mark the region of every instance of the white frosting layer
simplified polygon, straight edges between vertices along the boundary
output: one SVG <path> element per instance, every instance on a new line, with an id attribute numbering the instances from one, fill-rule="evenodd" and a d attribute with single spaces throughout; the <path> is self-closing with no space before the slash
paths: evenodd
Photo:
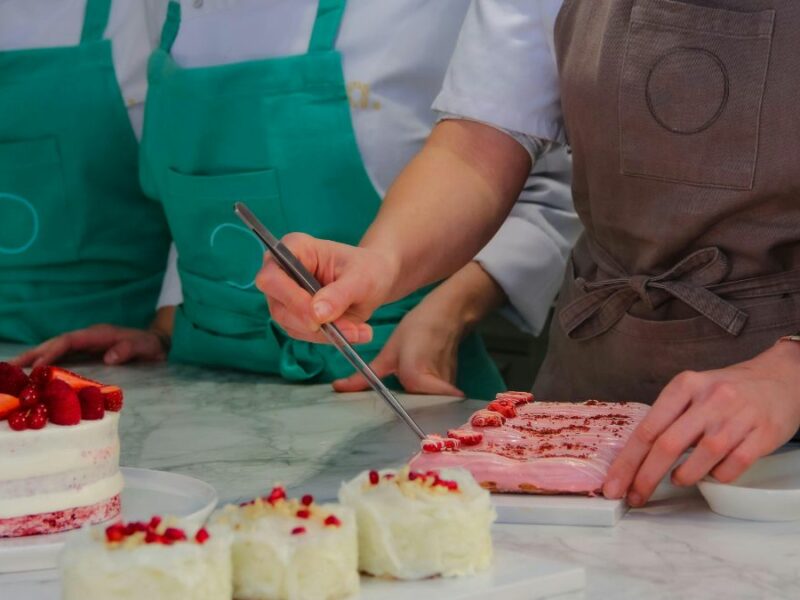
<path id="1" fill-rule="evenodd" d="M 0 518 L 11 518 L 50 512 L 91 505 L 108 499 L 120 493 L 123 484 L 119 469 L 119 440 L 118 433 L 119 413 L 107 412 L 103 419 L 95 421 L 84 421 L 74 426 L 61 426 L 49 423 L 41 430 L 12 431 L 6 422 L 0 423 Z"/>
<path id="2" fill-rule="evenodd" d="M 422 486 L 403 490 L 396 484 L 397 478 L 388 481 L 382 476 L 397 473 L 391 470 L 380 471 L 381 479 L 378 485 L 372 485 L 366 472 L 341 487 L 339 498 L 342 503 L 353 508 L 356 512 L 359 542 L 359 566 L 362 571 L 377 576 L 386 576 L 401 579 L 419 579 L 438 575 L 447 576 L 468 575 L 489 567 L 492 559 L 491 525 L 496 517 L 488 492 L 480 487 L 466 470 L 458 469 L 446 469 L 439 472 L 442 479 L 457 481 L 460 492 L 430 489 Z"/>
<path id="3" fill-rule="evenodd" d="M 202 545 L 191 542 L 170 545 L 150 544 L 109 549 L 97 531 L 86 528 L 72 537 L 62 557 L 61 563 L 64 600 L 157 600 L 230 600 L 232 596 L 231 573 L 231 537 L 227 531 L 210 529 L 211 537 Z M 196 528 L 179 524 L 192 538 Z"/>
<path id="4" fill-rule="evenodd" d="M 325 526 L 319 518 L 300 519 L 280 514 L 263 515 L 252 519 L 239 507 L 229 506 L 216 513 L 211 519 L 212 527 L 225 527 L 233 532 L 234 597 L 249 600 L 333 600 L 353 597 L 359 591 L 358 553 L 355 517 L 350 509 L 337 505 L 314 505 L 314 509 L 334 514 L 342 521 L 340 526 Z M 292 528 L 301 526 L 307 530 L 304 534 L 291 535 Z"/>

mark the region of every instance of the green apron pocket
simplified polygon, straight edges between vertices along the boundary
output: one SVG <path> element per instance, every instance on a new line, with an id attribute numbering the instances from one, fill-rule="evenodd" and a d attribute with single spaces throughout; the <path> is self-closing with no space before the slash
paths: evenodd
<path id="1" fill-rule="evenodd" d="M 0 267 L 35 267 L 76 261 L 78 252 L 78 228 L 70 226 L 61 159 L 56 140 L 54 137 L 0 143 Z"/>
<path id="2" fill-rule="evenodd" d="M 178 252 L 180 270 L 229 287 L 245 290 L 255 290 L 254 279 L 262 263 L 264 248 L 259 239 L 237 219 L 233 211 L 235 201 L 244 201 L 274 234 L 282 237 L 286 232 L 276 172 L 272 170 L 265 170 L 216 175 L 187 175 L 171 169 L 167 171 L 164 207 Z"/>

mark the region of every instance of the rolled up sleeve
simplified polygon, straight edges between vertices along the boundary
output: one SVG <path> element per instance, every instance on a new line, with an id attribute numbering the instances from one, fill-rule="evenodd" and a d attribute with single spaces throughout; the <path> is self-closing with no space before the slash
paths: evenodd
<path id="1" fill-rule="evenodd" d="M 440 93 L 434 102 L 433 109 L 441 113 L 476 120 L 519 135 L 564 143 L 565 139 L 560 106 L 557 68 L 553 47 L 553 24 L 562 0 L 539 0 L 527 2 L 516 0 L 473 0 L 466 16 Z"/>

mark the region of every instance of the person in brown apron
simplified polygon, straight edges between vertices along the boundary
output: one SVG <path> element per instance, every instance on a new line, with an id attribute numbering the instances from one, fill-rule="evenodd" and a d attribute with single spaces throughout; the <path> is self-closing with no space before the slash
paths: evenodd
<path id="1" fill-rule="evenodd" d="M 563 115 L 574 162 L 573 196 L 586 231 L 574 250 L 559 297 L 548 356 L 533 389 L 539 398 L 568 401 L 594 398 L 655 404 L 611 469 L 603 492 L 611 498 L 626 495 L 633 506 L 642 504 L 687 448 L 696 447 L 687 461 L 673 472 L 674 483 L 690 485 L 709 473 L 723 481 L 733 480 L 758 458 L 786 442 L 800 427 L 800 344 L 777 342 L 800 329 L 800 56 L 800 3 L 795 0 L 566 0 L 559 15 L 555 35 Z M 504 205 L 512 193 L 519 149 L 472 124 L 444 124 L 435 130 L 427 147 L 404 173 L 362 243 L 366 250 L 338 249 L 312 239 L 291 240 L 302 255 L 326 266 L 328 287 L 313 299 L 339 305 L 321 321 L 346 314 L 360 318 L 375 304 L 376 289 L 390 298 L 448 270 L 462 257 L 440 251 L 449 238 L 442 228 L 458 233 L 448 248 L 478 243 L 498 217 L 484 204 Z M 259 283 L 270 299 L 286 302 L 285 281 L 268 260 Z M 424 173 L 436 163 L 445 171 L 446 193 L 432 199 L 430 177 Z M 422 210 L 437 227 L 428 234 L 419 224 L 403 236 L 404 221 Z M 493 194 L 472 183 L 472 193 L 458 187 L 476 175 L 496 188 Z M 441 258 L 433 265 L 412 260 L 435 246 Z M 442 160 L 441 147 L 448 147 L 460 160 Z M 446 195 L 459 197 L 461 220 L 456 219 L 457 203 L 447 204 Z M 305 301 L 293 313 L 311 312 L 315 305 Z M 357 267 L 360 284 L 347 274 Z M 480 147 L 481 161 L 470 158 Z"/>

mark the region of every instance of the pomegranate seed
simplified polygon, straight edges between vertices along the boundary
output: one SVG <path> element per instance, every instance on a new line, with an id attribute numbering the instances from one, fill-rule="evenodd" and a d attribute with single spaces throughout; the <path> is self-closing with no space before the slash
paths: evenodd
<path id="1" fill-rule="evenodd" d="M 292 535 L 300 535 L 305 533 L 306 531 L 305 527 L 295 527 L 291 532 Z"/>
<path id="2" fill-rule="evenodd" d="M 273 504 L 278 501 L 286 499 L 286 494 L 283 487 L 278 486 L 273 489 L 267 498 L 267 502 Z"/>
<path id="3" fill-rule="evenodd" d="M 148 530 L 145 535 L 145 543 L 163 543 L 163 537 L 151 530 Z"/>
<path id="4" fill-rule="evenodd" d="M 164 537 L 170 540 L 175 541 L 179 541 L 186 540 L 186 536 L 184 532 L 180 529 L 172 527 L 168 527 L 164 533 Z"/>
<path id="5" fill-rule="evenodd" d="M 369 480 L 372 485 L 376 485 L 378 484 L 380 480 L 380 476 L 378 472 L 374 470 L 373 470 L 369 472 Z"/>
<path id="6" fill-rule="evenodd" d="M 341 526 L 341 521 L 334 515 L 330 515 L 324 520 L 324 524 L 327 526 Z"/>
<path id="7" fill-rule="evenodd" d="M 304 495 L 301 500 L 301 504 L 305 506 L 309 506 L 314 503 L 314 499 L 312 495 Z"/>
<path id="8" fill-rule="evenodd" d="M 208 540 L 210 536 L 208 532 L 205 528 L 200 528 L 196 533 L 195 537 L 195 541 L 200 544 L 204 543 Z"/>
<path id="9" fill-rule="evenodd" d="M 125 527 L 121 524 L 115 524 L 106 528 L 106 537 L 107 541 L 112 542 L 118 542 L 123 540 L 125 536 Z"/>
<path id="10" fill-rule="evenodd" d="M 408 477 L 409 481 L 413 481 L 417 479 L 419 476 L 419 474 L 413 471 L 411 471 L 410 473 L 409 471 Z"/>
<path id="11" fill-rule="evenodd" d="M 153 516 L 150 520 L 148 524 L 149 529 L 154 529 L 158 528 L 162 521 L 161 517 L 157 516 Z"/>
<path id="12" fill-rule="evenodd" d="M 296 514 L 297 518 L 303 519 L 307 519 L 309 518 L 311 514 L 309 510 L 305 509 L 300 509 L 302 510 L 298 510 Z"/>

